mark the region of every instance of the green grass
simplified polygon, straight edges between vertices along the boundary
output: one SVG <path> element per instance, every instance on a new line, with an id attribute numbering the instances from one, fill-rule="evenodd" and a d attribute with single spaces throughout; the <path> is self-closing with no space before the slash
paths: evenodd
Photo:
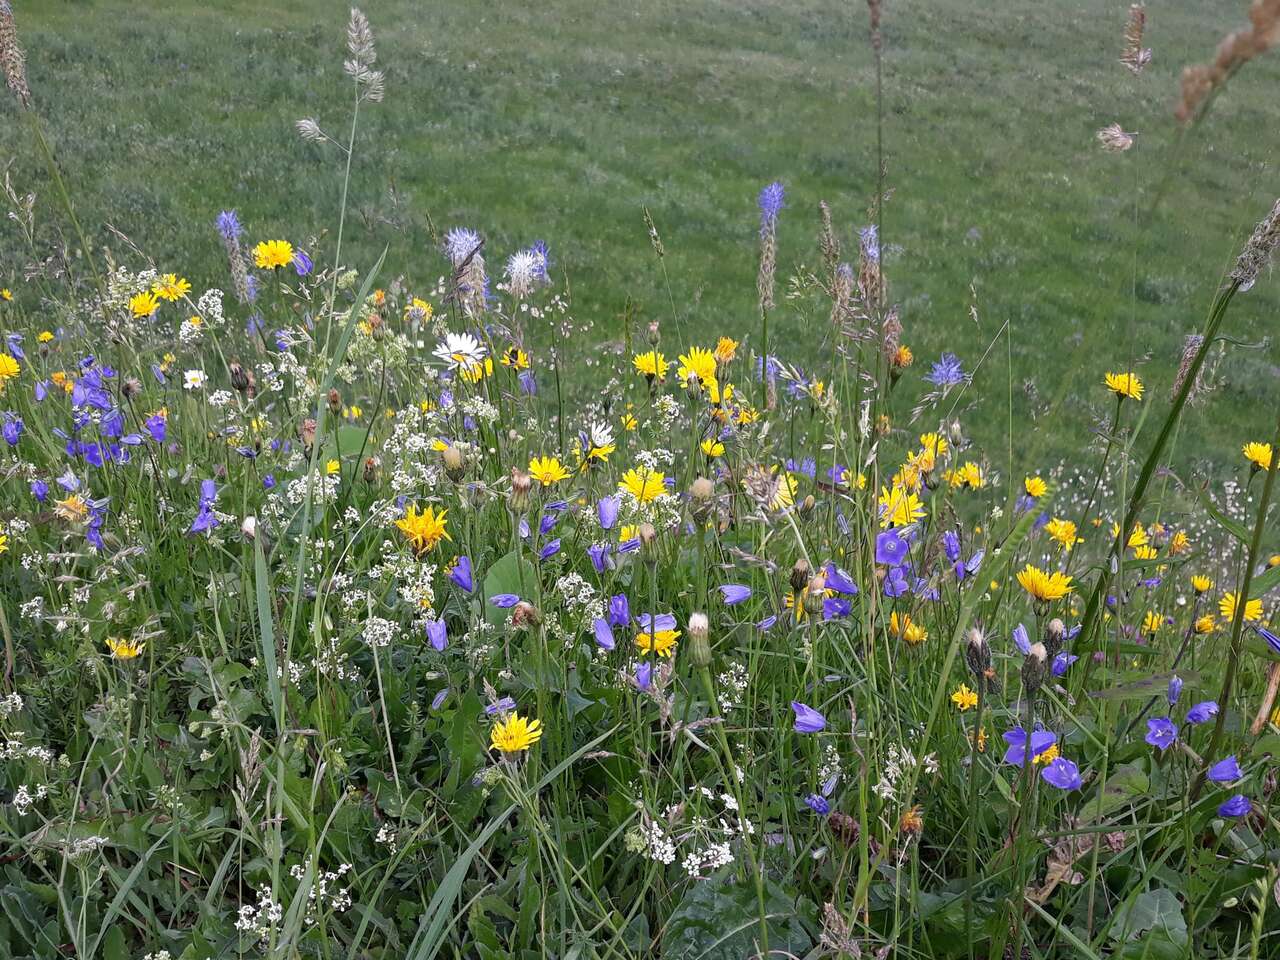
<path id="1" fill-rule="evenodd" d="M 595 2 L 423 4 L 373 0 L 367 6 L 388 80 L 386 102 L 366 112 L 352 186 L 351 263 L 367 266 L 388 243 L 389 274 L 423 286 L 442 271 L 430 230 L 468 224 L 485 233 L 494 265 L 515 247 L 543 237 L 571 282 L 584 364 L 600 342 L 618 344 L 627 297 L 664 325 L 668 344 L 729 332 L 759 341 L 754 297 L 755 193 L 773 177 L 786 181 L 790 201 L 781 223 L 780 276 L 815 261 L 816 203 L 830 202 L 848 252 L 874 198 L 876 177 L 875 83 L 862 3 L 690 1 L 604 7 Z M 1182 336 L 1202 321 L 1218 274 L 1275 196 L 1280 107 L 1273 96 L 1280 60 L 1265 57 L 1238 74 L 1203 126 L 1178 144 L 1171 110 L 1182 65 L 1207 58 L 1222 34 L 1244 22 L 1244 4 L 1161 3 L 1149 13 L 1154 65 L 1136 81 L 1117 62 L 1125 5 L 1116 2 L 1004 3 L 944 0 L 891 6 L 887 17 L 883 131 L 889 200 L 883 211 L 890 281 L 919 364 L 952 349 L 971 367 L 1008 321 L 1012 347 L 999 343 L 970 396 L 1013 394 L 1020 421 L 1056 405 L 1106 416 L 1098 378 L 1131 355 L 1175 368 Z M 306 4 L 176 0 L 153 10 L 130 2 L 16 2 L 33 87 L 84 222 L 124 256 L 101 226 L 111 222 L 168 268 L 185 271 L 198 285 L 225 282 L 222 252 L 209 223 L 221 207 L 236 207 L 254 239 L 284 234 L 301 244 L 333 222 L 342 174 L 336 155 L 297 139 L 291 124 L 302 115 L 339 125 L 349 103 L 340 72 L 344 3 L 320 0 Z M 1200 441 L 1177 460 L 1234 458 L 1241 435 L 1265 428 L 1253 412 L 1275 374 L 1273 350 L 1235 351 L 1213 404 L 1188 421 Z M 775 320 L 778 340 L 815 359 L 827 347 L 821 316 L 783 310 Z M 41 191 L 43 176 L 20 123 L 0 124 L 0 158 L 14 157 L 17 184 Z M 1272 290 L 1242 296 L 1229 335 L 1257 340 L 1280 302 Z M 677 315 L 676 322 L 641 220 L 648 206 L 665 240 Z M 1137 148 L 1121 158 L 1101 153 L 1092 133 L 1113 120 L 1139 133 Z M 1049 427 L 1038 431 L 1025 461 L 1078 454 L 1078 439 Z M 1003 445 L 1008 427 L 1004 400 L 971 418 L 982 440 Z M 1162 402 L 1170 384 L 1163 371 L 1149 385 Z M 20 272 L 20 260 L 4 256 L 0 278 Z M 5 224 L 0 243 L 16 252 L 16 232 Z M 44 222 L 57 218 L 42 191 Z"/>

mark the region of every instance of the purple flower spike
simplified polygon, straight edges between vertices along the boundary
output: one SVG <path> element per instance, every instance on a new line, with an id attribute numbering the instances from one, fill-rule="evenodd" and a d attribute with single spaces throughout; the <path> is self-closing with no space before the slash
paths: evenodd
<path id="1" fill-rule="evenodd" d="M 816 733 L 824 729 L 826 725 L 825 717 L 820 713 L 807 705 L 793 700 L 791 706 L 795 714 L 794 729 L 799 733 Z"/>
<path id="2" fill-rule="evenodd" d="M 783 185 L 780 181 L 775 181 L 762 188 L 758 200 L 761 216 L 761 229 L 764 230 L 772 227 L 776 222 L 777 217 L 784 205 L 785 193 Z"/>

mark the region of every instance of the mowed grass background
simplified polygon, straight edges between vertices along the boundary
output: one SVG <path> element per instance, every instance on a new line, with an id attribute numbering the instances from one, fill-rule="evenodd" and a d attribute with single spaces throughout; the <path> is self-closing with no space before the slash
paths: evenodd
<path id="1" fill-rule="evenodd" d="M 592 328 L 565 347 L 577 398 L 605 387 L 588 363 L 601 344 L 620 347 L 627 298 L 663 324 L 665 352 L 727 332 L 760 346 L 754 287 L 757 190 L 779 177 L 789 193 L 780 228 L 780 280 L 801 263 L 816 264 L 817 201 L 829 201 L 850 257 L 874 199 L 876 179 L 875 75 L 864 4 L 834 0 L 460 3 L 365 0 L 387 78 L 387 101 L 363 111 L 353 179 L 347 263 L 365 267 L 389 244 L 387 273 L 424 290 L 445 270 L 430 232 L 464 224 L 484 233 L 492 271 L 514 248 L 545 238 L 557 272 L 570 279 L 575 317 Z M 1147 38 L 1155 63 L 1136 80 L 1117 62 L 1127 3 L 915 0 L 887 4 L 884 109 L 886 266 L 920 376 L 943 349 L 958 353 L 968 369 L 995 343 L 964 403 L 978 406 L 967 418 L 989 450 L 1004 450 L 1012 414 L 1015 470 L 1081 457 L 1089 425 L 1110 413 L 1100 376 L 1136 357 L 1154 403 L 1165 403 L 1185 334 L 1198 328 L 1220 275 L 1280 189 L 1280 56 L 1253 62 L 1232 81 L 1204 124 L 1179 141 L 1171 114 L 1182 65 L 1209 59 L 1221 36 L 1244 23 L 1247 3 L 1151 2 Z M 344 140 L 350 93 L 342 74 L 345 2 L 13 0 L 33 89 L 83 221 L 120 256 L 127 254 L 101 226 L 111 222 L 159 261 L 203 286 L 229 284 L 212 219 L 221 208 L 236 207 L 252 241 L 282 236 L 330 257 L 342 175 L 338 152 L 298 140 L 292 122 L 307 115 Z M 1223 384 L 1181 430 L 1177 460 L 1212 473 L 1235 466 L 1241 439 L 1271 435 L 1277 375 L 1273 348 L 1233 349 L 1216 371 Z M 13 158 L 16 183 L 41 194 L 44 222 L 58 222 L 52 196 L 11 99 L 0 105 L 0 158 Z M 782 307 L 774 320 L 773 345 L 799 363 L 830 348 L 824 311 Z M 1280 302 L 1274 282 L 1263 282 L 1234 306 L 1226 333 L 1257 344 L 1274 328 Z M 1107 156 L 1093 142 L 1096 129 L 1114 121 L 1139 135 L 1132 153 Z M 666 245 L 676 319 L 641 219 L 649 207 Z M 0 282 L 12 282 L 23 266 L 16 230 L 0 225 Z M 1008 320 L 1010 342 L 995 339 Z"/>

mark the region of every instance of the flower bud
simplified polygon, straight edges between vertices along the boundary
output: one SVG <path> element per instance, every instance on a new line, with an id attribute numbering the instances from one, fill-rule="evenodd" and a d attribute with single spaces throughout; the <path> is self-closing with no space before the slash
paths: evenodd
<path id="1" fill-rule="evenodd" d="M 332 388 L 328 391 L 327 398 L 327 403 L 329 411 L 335 415 L 340 414 L 342 406 L 341 396 L 339 392 L 336 388 Z"/>
<path id="2" fill-rule="evenodd" d="M 528 473 L 517 468 L 513 468 L 511 472 L 511 489 L 509 501 L 512 511 L 523 512 L 528 506 L 532 480 Z"/>
<path id="3" fill-rule="evenodd" d="M 660 331 L 658 321 L 651 321 L 648 326 L 647 336 L 648 342 L 651 346 L 656 347 L 660 340 Z"/>
<path id="4" fill-rule="evenodd" d="M 992 667 L 992 656 L 989 644 L 980 628 L 972 627 L 968 633 L 965 654 L 966 663 L 978 683 L 982 686 L 987 686 L 989 681 L 995 677 Z"/>
<path id="5" fill-rule="evenodd" d="M 371 485 L 377 482 L 380 472 L 381 461 L 379 457 L 375 456 L 370 456 L 365 459 L 363 469 L 363 477 L 365 482 Z"/>
<path id="6" fill-rule="evenodd" d="M 255 539 L 257 530 L 257 525 L 256 516 L 252 515 L 248 515 L 243 518 L 241 525 L 241 532 L 244 537 L 249 540 Z"/>
<path id="7" fill-rule="evenodd" d="M 451 444 L 446 446 L 441 455 L 446 474 L 452 482 L 459 483 L 465 474 L 465 463 L 461 449 Z"/>
<path id="8" fill-rule="evenodd" d="M 232 386 L 236 391 L 243 393 L 247 388 L 249 384 L 249 378 L 244 367 L 237 361 L 232 361 L 229 365 L 228 369 Z"/>
<path id="9" fill-rule="evenodd" d="M 709 621 L 705 614 L 697 612 L 691 615 L 688 622 L 688 634 L 690 642 L 690 658 L 694 667 L 703 668 L 709 665 L 711 658 L 711 652 L 709 644 Z"/>
<path id="10" fill-rule="evenodd" d="M 797 592 L 803 590 L 810 579 L 811 573 L 811 568 L 807 560 L 801 558 L 796 560 L 791 571 L 789 581 L 792 589 Z"/>
<path id="11" fill-rule="evenodd" d="M 814 510 L 816 503 L 815 498 L 811 493 L 804 498 L 799 507 L 799 512 L 802 516 L 806 516 Z"/>
<path id="12" fill-rule="evenodd" d="M 700 524 L 704 524 L 712 509 L 715 486 L 713 481 L 705 477 L 700 476 L 690 485 L 689 492 L 691 511 L 695 520 Z"/>
<path id="13" fill-rule="evenodd" d="M 542 621 L 541 613 L 531 603 L 522 600 L 513 607 L 511 617 L 512 626 L 517 629 L 523 629 L 538 626 Z"/>
<path id="14" fill-rule="evenodd" d="M 1064 622 L 1059 618 L 1054 618 L 1047 624 L 1044 642 L 1048 658 L 1052 660 L 1061 650 L 1065 642 L 1066 628 Z"/>
<path id="15" fill-rule="evenodd" d="M 826 589 L 824 577 L 819 575 L 812 578 L 808 583 L 803 596 L 803 604 L 805 612 L 813 616 L 822 614 Z"/>
<path id="16" fill-rule="evenodd" d="M 305 447 L 309 449 L 314 444 L 317 427 L 316 421 L 310 417 L 301 422 L 298 428 L 298 437 Z"/>
<path id="17" fill-rule="evenodd" d="M 642 549 L 651 547 L 655 541 L 657 533 L 655 528 L 651 523 L 645 522 L 639 525 L 637 531 L 637 536 L 641 543 Z"/>
<path id="18" fill-rule="evenodd" d="M 1039 688 L 1044 681 L 1047 670 L 1047 652 L 1043 643 L 1036 643 L 1031 646 L 1030 650 L 1024 659 L 1022 670 L 1022 680 L 1024 689 L 1028 695 L 1033 695 Z"/>
<path id="19" fill-rule="evenodd" d="M 135 378 L 128 378 L 122 384 L 121 391 L 124 397 L 130 401 L 136 398 L 142 393 L 142 387 L 140 381 Z"/>

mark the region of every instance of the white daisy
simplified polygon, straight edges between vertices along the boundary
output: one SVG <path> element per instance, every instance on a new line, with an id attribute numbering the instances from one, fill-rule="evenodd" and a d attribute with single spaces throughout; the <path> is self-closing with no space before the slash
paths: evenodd
<path id="1" fill-rule="evenodd" d="M 203 388 L 207 378 L 205 373 L 201 370 L 192 369 L 184 372 L 184 388 L 188 390 L 199 390 Z"/>
<path id="2" fill-rule="evenodd" d="M 483 361 L 487 352 L 485 346 L 471 334 L 464 333 L 460 334 L 448 333 L 438 345 L 433 354 L 454 370 L 468 369 Z"/>

